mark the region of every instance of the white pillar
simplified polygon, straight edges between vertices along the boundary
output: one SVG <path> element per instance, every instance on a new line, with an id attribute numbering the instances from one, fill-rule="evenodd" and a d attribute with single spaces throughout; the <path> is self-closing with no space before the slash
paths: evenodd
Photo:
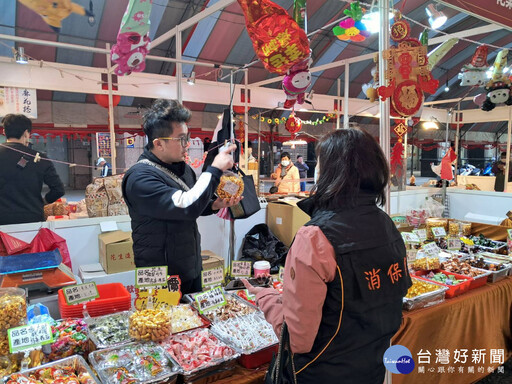
<path id="1" fill-rule="evenodd" d="M 183 103 L 182 88 L 182 76 L 183 78 L 182 63 L 178 61 L 176 63 L 176 72 L 177 94 L 177 98 L 179 103 Z M 181 60 L 182 58 L 182 34 L 181 29 L 180 31 L 176 25 L 176 59 Z"/>
<path id="2" fill-rule="evenodd" d="M 344 101 L 343 105 L 344 115 L 344 129 L 348 129 L 349 127 L 349 114 L 348 110 L 349 102 L 349 64 L 348 61 L 345 65 L 344 87 Z"/>
<path id="3" fill-rule="evenodd" d="M 108 84 L 108 115 L 110 136 L 111 152 L 111 157 L 112 173 L 114 176 L 117 172 L 116 155 L 116 141 L 115 132 L 113 103 L 112 82 L 111 54 L 110 53 L 110 44 L 107 42 L 106 47 L 109 53 L 108 52 L 106 56 L 107 66 L 108 74 L 107 72 Z"/>

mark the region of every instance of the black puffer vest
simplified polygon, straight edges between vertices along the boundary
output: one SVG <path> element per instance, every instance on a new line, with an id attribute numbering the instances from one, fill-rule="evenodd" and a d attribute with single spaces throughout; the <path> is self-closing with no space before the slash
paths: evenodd
<path id="1" fill-rule="evenodd" d="M 306 225 L 318 226 L 332 245 L 336 253 L 337 269 L 335 280 L 327 284 L 327 293 L 322 312 L 322 319 L 311 353 L 293 355 L 298 383 L 347 384 L 383 384 L 386 369 L 383 364 L 383 354 L 389 346 L 391 338 L 400 327 L 402 315 L 402 300 L 411 284 L 406 262 L 406 252 L 402 237 L 387 214 L 375 205 L 375 196 L 367 196 L 358 197 L 356 206 L 332 211 L 321 210 L 312 212 L 307 200 L 298 205 L 313 217 Z"/>

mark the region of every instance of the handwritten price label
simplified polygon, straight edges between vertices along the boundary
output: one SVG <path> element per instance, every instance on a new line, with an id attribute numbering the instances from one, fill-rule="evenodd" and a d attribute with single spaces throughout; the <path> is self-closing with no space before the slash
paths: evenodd
<path id="1" fill-rule="evenodd" d="M 226 305 L 226 300 L 223 291 L 220 287 L 216 287 L 209 290 L 199 294 L 195 295 L 195 300 L 197 304 L 198 309 L 201 314 L 212 309 Z"/>
<path id="2" fill-rule="evenodd" d="M 137 288 L 150 287 L 159 287 L 167 285 L 167 278 L 168 266 L 158 266 L 156 267 L 150 267 L 136 268 L 136 277 L 135 284 Z"/>
<path id="3" fill-rule="evenodd" d="M 424 242 L 427 238 L 427 236 L 426 229 L 415 229 L 417 230 L 413 230 L 413 234 L 414 232 L 418 237 L 420 241 L 420 242 Z"/>
<path id="4" fill-rule="evenodd" d="M 447 241 L 447 249 L 449 250 L 453 250 L 460 251 L 462 246 L 462 243 L 460 239 L 458 238 L 448 238 Z"/>
<path id="5" fill-rule="evenodd" d="M 250 277 L 251 275 L 251 269 L 252 263 L 249 261 L 233 261 L 231 265 L 231 276 L 234 277 Z"/>
<path id="6" fill-rule="evenodd" d="M 507 230 L 509 239 L 512 239 L 512 229 L 509 229 Z"/>
<path id="7" fill-rule="evenodd" d="M 420 239 L 418 235 L 414 233 L 410 232 L 403 232 L 402 235 L 403 238 L 406 243 L 411 244 L 418 244 L 420 243 Z"/>
<path id="8" fill-rule="evenodd" d="M 9 349 L 11 353 L 15 353 L 31 349 L 37 348 L 43 345 L 49 344 L 53 342 L 53 336 L 50 324 L 46 322 L 42 323 L 34 324 L 9 329 L 8 332 Z"/>
<path id="9" fill-rule="evenodd" d="M 279 269 L 278 280 L 281 282 L 283 282 L 284 276 L 284 267 L 281 266 Z"/>
<path id="10" fill-rule="evenodd" d="M 213 285 L 220 284 L 224 281 L 224 268 L 222 267 L 218 267 L 211 269 L 207 270 L 203 270 L 201 273 L 202 279 L 202 286 L 205 287 Z"/>
<path id="11" fill-rule="evenodd" d="M 434 257 L 439 255 L 440 249 L 436 244 L 435 242 L 431 242 L 426 244 L 423 246 L 423 251 L 429 256 Z"/>
<path id="12" fill-rule="evenodd" d="M 93 300 L 99 297 L 98 289 L 95 282 L 88 283 L 64 287 L 63 291 L 67 305 L 72 305 Z"/>
<path id="13" fill-rule="evenodd" d="M 434 237 L 438 238 L 442 237 L 446 237 L 446 231 L 444 227 L 435 227 L 431 228 L 432 232 L 434 236 Z"/>

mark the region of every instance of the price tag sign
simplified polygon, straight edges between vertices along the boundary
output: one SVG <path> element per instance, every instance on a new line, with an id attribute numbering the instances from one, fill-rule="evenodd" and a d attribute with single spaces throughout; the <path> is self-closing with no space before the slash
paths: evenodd
<path id="1" fill-rule="evenodd" d="M 136 268 L 136 274 L 135 285 L 137 288 L 152 287 L 159 287 L 167 285 L 167 278 L 168 266 L 158 266 L 156 267 L 148 267 Z"/>
<path id="2" fill-rule="evenodd" d="M 424 229 L 419 229 L 413 230 L 413 234 L 414 232 L 418 237 L 420 241 L 420 242 L 424 242 L 427 238 L 427 236 L 426 229 L 422 228 Z"/>
<path id="3" fill-rule="evenodd" d="M 402 235 L 403 238 L 406 243 L 411 244 L 418 244 L 420 243 L 420 239 L 418 235 L 414 233 L 410 232 L 403 232 Z"/>
<path id="4" fill-rule="evenodd" d="M 507 229 L 509 239 L 512 239 L 512 229 Z"/>
<path id="5" fill-rule="evenodd" d="M 424 244 L 423 247 L 423 251 L 429 256 L 434 257 L 439 255 L 440 249 L 435 242 L 429 242 L 431 243 Z"/>
<path id="6" fill-rule="evenodd" d="M 284 267 L 280 266 L 279 270 L 278 279 L 282 284 L 284 277 Z"/>
<path id="7" fill-rule="evenodd" d="M 431 229 L 433 234 L 435 238 L 446 237 L 446 232 L 444 227 L 434 227 L 432 228 Z"/>
<path id="8" fill-rule="evenodd" d="M 462 246 L 462 243 L 460 239 L 458 238 L 448 238 L 447 241 L 447 249 L 450 250 L 460 251 Z"/>
<path id="9" fill-rule="evenodd" d="M 8 335 L 9 347 L 10 353 L 15 353 L 31 349 L 37 348 L 43 345 L 49 344 L 53 342 L 53 336 L 50 324 L 47 322 L 34 324 L 8 329 Z"/>
<path id="10" fill-rule="evenodd" d="M 221 287 L 216 287 L 209 290 L 196 295 L 195 298 L 199 312 L 202 314 L 207 311 L 212 309 L 226 305 L 226 300 L 223 291 Z"/>
<path id="11" fill-rule="evenodd" d="M 233 261 L 231 265 L 231 276 L 234 277 L 250 277 L 251 275 L 251 271 L 252 263 L 249 261 Z"/>
<path id="12" fill-rule="evenodd" d="M 95 282 L 88 283 L 64 287 L 63 291 L 67 305 L 72 305 L 93 300 L 99 297 L 98 289 Z"/>
<path id="13" fill-rule="evenodd" d="M 201 272 L 202 282 L 202 286 L 204 287 L 221 284 L 224 280 L 224 268 L 222 267 L 211 268 L 213 269 L 204 270 Z"/>

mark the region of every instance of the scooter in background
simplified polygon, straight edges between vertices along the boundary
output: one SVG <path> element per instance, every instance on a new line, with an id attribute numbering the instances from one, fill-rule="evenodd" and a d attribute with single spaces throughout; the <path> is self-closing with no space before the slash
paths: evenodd
<path id="1" fill-rule="evenodd" d="M 493 172 L 492 171 L 492 163 L 487 163 L 482 171 L 481 175 L 484 176 L 495 176 Z"/>
<path id="2" fill-rule="evenodd" d="M 481 169 L 474 166 L 468 163 L 467 163 L 459 169 L 459 175 L 464 176 L 480 176 L 481 172 Z"/>

